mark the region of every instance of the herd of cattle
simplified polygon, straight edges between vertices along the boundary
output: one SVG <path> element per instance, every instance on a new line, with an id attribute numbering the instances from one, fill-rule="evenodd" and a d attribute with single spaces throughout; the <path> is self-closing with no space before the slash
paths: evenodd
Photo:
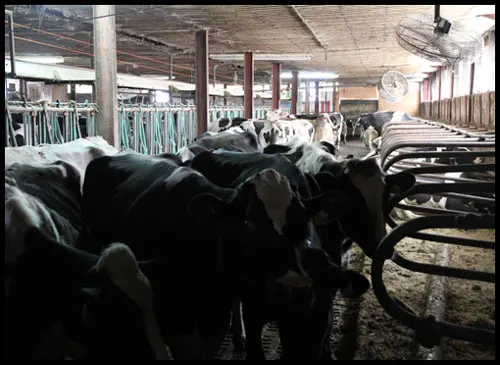
<path id="1" fill-rule="evenodd" d="M 329 340 L 333 321 L 332 301 L 338 290 L 345 298 L 363 295 L 371 287 L 368 278 L 344 265 L 353 241 L 371 258 L 386 232 L 384 209 L 390 195 L 405 191 L 414 185 L 416 177 L 406 172 L 389 175 L 383 173 L 375 159 L 339 158 L 336 154 L 347 124 L 341 116 L 320 115 L 312 119 L 304 116 L 269 116 L 267 121 L 222 118 L 194 142 L 174 154 L 142 155 L 132 151 L 119 152 L 99 137 L 89 137 L 58 145 L 25 146 L 5 149 L 5 241 L 6 359 L 62 358 L 85 359 L 213 359 L 230 328 L 236 348 L 246 345 L 247 359 L 264 359 L 261 338 L 264 324 L 273 320 L 278 323 L 283 359 L 332 359 Z"/>

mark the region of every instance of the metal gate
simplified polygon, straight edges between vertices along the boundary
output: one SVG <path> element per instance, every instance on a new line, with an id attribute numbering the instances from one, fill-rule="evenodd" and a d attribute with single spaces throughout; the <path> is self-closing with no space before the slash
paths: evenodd
<path id="1" fill-rule="evenodd" d="M 420 317 L 391 297 L 386 289 L 382 277 L 384 262 L 390 260 L 408 270 L 437 276 L 458 278 L 495 283 L 495 273 L 461 269 L 412 261 L 397 252 L 396 246 L 403 238 L 408 237 L 461 246 L 478 247 L 491 250 L 494 256 L 495 246 L 494 242 L 418 232 L 430 228 L 495 229 L 495 215 L 494 204 L 495 180 L 494 175 L 495 137 L 494 133 L 482 133 L 467 131 L 443 124 L 421 120 L 404 122 L 391 122 L 384 126 L 381 145 L 381 167 L 388 174 L 404 171 L 413 173 L 417 179 L 416 184 L 409 190 L 390 197 L 385 209 L 388 224 L 394 229 L 382 241 L 378 247 L 372 261 L 372 282 L 375 295 L 387 313 L 405 325 L 415 330 L 419 342 L 426 347 L 431 347 L 439 344 L 442 336 L 488 345 L 495 345 L 495 331 L 459 325 L 447 322 L 437 314 Z M 416 193 L 439 194 L 443 196 L 457 198 L 493 206 L 493 211 L 487 214 L 477 213 L 466 213 L 435 208 L 417 207 L 401 203 L 403 199 Z M 389 214 L 394 207 L 415 212 L 425 213 L 430 215 L 415 218 L 398 225 Z M 448 164 L 438 164 L 424 161 L 432 157 L 461 159 L 466 157 L 470 160 L 479 157 L 485 158 L 484 163 Z M 469 150 L 453 151 L 423 151 L 418 149 L 431 147 L 442 148 L 465 147 Z M 467 172 L 470 177 L 444 177 L 443 172 Z"/>

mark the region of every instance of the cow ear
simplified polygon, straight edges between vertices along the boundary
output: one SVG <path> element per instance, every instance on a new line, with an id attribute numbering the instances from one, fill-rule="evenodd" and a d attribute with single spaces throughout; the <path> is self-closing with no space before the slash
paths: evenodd
<path id="1" fill-rule="evenodd" d="M 370 283 L 368 279 L 363 275 L 353 270 L 347 269 L 348 270 L 343 270 L 340 276 L 339 287 L 343 298 L 355 298 L 360 296 L 364 294 L 370 287 Z"/>
<path id="2" fill-rule="evenodd" d="M 396 174 L 390 175 L 386 175 L 384 179 L 387 185 L 389 193 L 401 193 L 406 191 L 414 185 L 416 180 L 414 175 L 410 173 L 406 172 L 401 172 Z"/>
<path id="3" fill-rule="evenodd" d="M 187 209 L 191 216 L 192 216 L 199 222 L 204 225 L 209 226 L 216 224 L 221 221 L 222 212 L 227 205 L 227 203 L 215 195 L 208 193 L 201 193 L 191 198 L 188 204 Z"/>
<path id="4" fill-rule="evenodd" d="M 326 141 L 320 141 L 320 144 L 321 148 L 327 152 L 328 152 L 334 156 L 336 155 L 336 150 L 333 144 L 330 143 Z"/>
<path id="5" fill-rule="evenodd" d="M 316 225 L 325 225 L 338 220 L 347 210 L 349 207 L 349 199 L 346 195 L 334 190 L 326 193 L 321 194 L 309 199 L 305 199 L 302 201 L 307 210 Z"/>

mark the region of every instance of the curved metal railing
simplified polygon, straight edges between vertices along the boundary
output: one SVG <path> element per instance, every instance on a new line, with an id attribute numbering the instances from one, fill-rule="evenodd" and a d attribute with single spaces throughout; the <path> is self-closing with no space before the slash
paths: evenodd
<path id="1" fill-rule="evenodd" d="M 495 135 L 491 133 L 472 132 L 434 122 L 418 120 L 406 122 L 391 122 L 384 125 L 380 153 L 380 162 L 382 170 L 389 174 L 404 171 L 414 174 L 417 182 L 411 189 L 389 197 L 384 207 L 386 219 L 392 230 L 382 241 L 375 252 L 372 263 L 372 285 L 377 298 L 387 313 L 409 327 L 416 331 L 417 339 L 423 346 L 430 347 L 440 344 L 440 339 L 444 336 L 492 346 L 495 342 L 495 331 L 464 326 L 437 320 L 433 316 L 419 317 L 390 297 L 381 278 L 385 261 L 390 259 L 398 265 L 411 271 L 446 277 L 451 277 L 495 283 L 495 273 L 470 270 L 416 262 L 408 259 L 396 250 L 396 246 L 404 237 L 409 237 L 448 244 L 494 250 L 495 242 L 420 232 L 427 229 L 449 228 L 468 229 L 495 228 L 495 178 Z M 455 198 L 488 205 L 494 208 L 490 214 L 475 214 L 435 207 L 412 206 L 401 201 L 416 194 L 435 194 L 440 197 Z M 428 215 L 414 218 L 398 225 L 389 213 L 395 208 L 407 210 Z M 440 164 L 429 162 L 432 157 L 447 158 L 474 160 L 479 157 L 483 159 L 480 163 L 454 164 Z M 437 151 L 438 146 L 442 149 L 466 146 L 468 150 L 459 150 Z M 444 174 L 454 172 L 467 174 L 467 176 L 450 176 Z M 436 151 L 423 151 L 418 148 L 436 147 Z"/>

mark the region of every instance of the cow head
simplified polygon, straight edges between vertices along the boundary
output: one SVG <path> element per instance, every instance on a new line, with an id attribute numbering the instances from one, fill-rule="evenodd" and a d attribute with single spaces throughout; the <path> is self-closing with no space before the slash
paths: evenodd
<path id="1" fill-rule="evenodd" d="M 214 195 L 202 193 L 194 197 L 190 202 L 188 208 L 192 215 L 209 224 L 217 224 L 238 242 L 226 246 L 226 250 L 239 251 L 237 256 L 241 257 L 241 261 L 225 260 L 236 271 L 245 270 L 244 276 L 248 275 L 254 278 L 264 275 L 268 278 L 279 278 L 288 285 L 295 286 L 309 285 L 310 281 L 305 274 L 301 262 L 302 251 L 309 245 L 315 233 L 312 219 L 328 222 L 338 219 L 339 215 L 343 214 L 348 205 L 344 195 L 334 191 L 306 199 L 301 199 L 286 177 L 271 169 L 266 169 L 251 177 L 237 188 L 233 196 L 225 201 Z"/>
<path id="2" fill-rule="evenodd" d="M 149 359 L 154 360 L 169 359 L 169 355 L 163 343 L 154 313 L 153 293 L 149 280 L 143 272 L 145 268 L 151 273 L 151 266 L 156 267 L 160 265 L 156 260 L 139 264 L 130 249 L 123 244 L 115 243 L 104 250 L 96 265 L 87 272 L 84 279 L 85 286 L 81 290 L 84 306 L 85 340 L 86 350 L 85 359 Z"/>
<path id="3" fill-rule="evenodd" d="M 315 176 L 322 191 L 337 188 L 348 196 L 350 203 L 349 209 L 339 219 L 341 229 L 358 244 L 369 257 L 373 256 L 376 248 L 386 234 L 384 210 L 389 194 L 408 190 L 415 182 L 414 175 L 404 172 L 398 174 L 385 176 L 374 159 L 361 160 L 353 159 L 342 162 L 341 166 L 328 164 L 322 167 L 322 171 Z M 335 177 L 324 172 L 331 170 Z"/>

